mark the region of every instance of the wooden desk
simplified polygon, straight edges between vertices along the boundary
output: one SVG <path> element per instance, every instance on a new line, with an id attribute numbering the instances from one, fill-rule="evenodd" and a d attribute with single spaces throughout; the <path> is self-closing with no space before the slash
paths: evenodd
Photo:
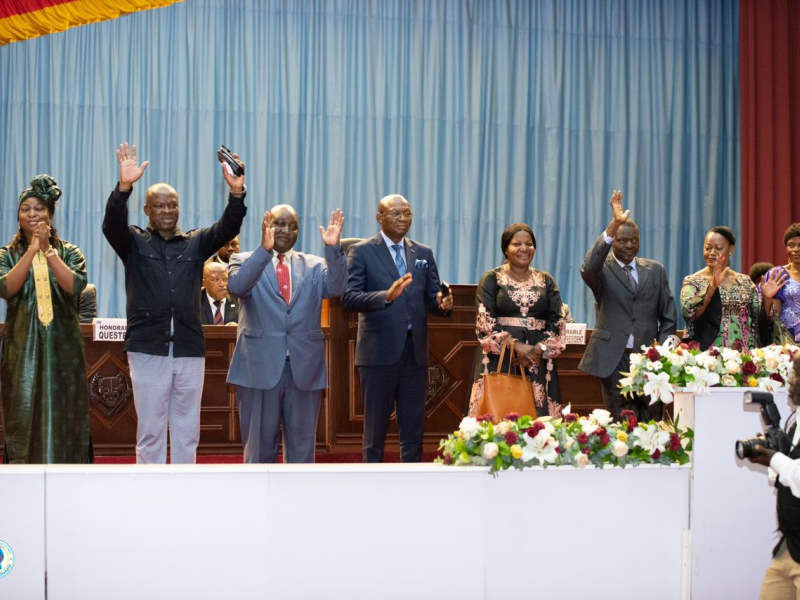
<path id="1" fill-rule="evenodd" d="M 429 322 L 430 355 L 429 379 L 426 402 L 425 450 L 436 450 L 441 439 L 457 428 L 468 407 L 473 361 L 477 346 L 475 334 L 474 285 L 453 285 L 455 307 L 451 318 L 430 317 Z M 336 299 L 323 307 L 323 329 L 327 351 L 329 386 L 323 399 L 317 433 L 317 452 L 360 452 L 363 427 L 363 412 L 358 371 L 354 366 L 357 314 L 344 312 Z M 81 325 L 85 346 L 90 395 L 91 428 L 96 455 L 126 455 L 135 453 L 136 419 L 127 360 L 122 350 L 122 342 L 93 342 L 91 325 Z M 206 368 L 201 410 L 201 437 L 198 452 L 202 454 L 241 453 L 242 449 L 233 387 L 226 384 L 225 379 L 236 341 L 236 328 L 227 326 L 204 326 L 206 341 Z M 576 369 L 585 346 L 571 344 L 557 361 L 563 401 L 571 402 L 574 409 L 582 414 L 602 406 L 599 380 Z M 396 451 L 399 442 L 396 427 L 393 421 L 387 441 L 389 451 Z M 0 426 L 0 444 L 4 435 Z"/>

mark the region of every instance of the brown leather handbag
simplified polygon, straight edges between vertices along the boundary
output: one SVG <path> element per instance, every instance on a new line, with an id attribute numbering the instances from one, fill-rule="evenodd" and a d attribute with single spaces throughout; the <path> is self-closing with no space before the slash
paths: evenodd
<path id="1" fill-rule="evenodd" d="M 484 373 L 484 390 L 478 409 L 478 415 L 492 414 L 494 424 L 503 419 L 507 414 L 515 412 L 522 416 L 529 415 L 535 419 L 537 415 L 532 384 L 525 374 L 523 367 L 519 367 L 521 375 L 512 374 L 515 353 L 514 349 L 513 338 L 507 336 L 502 345 L 496 372 Z M 509 368 L 507 374 L 501 371 L 506 350 L 510 346 Z"/>

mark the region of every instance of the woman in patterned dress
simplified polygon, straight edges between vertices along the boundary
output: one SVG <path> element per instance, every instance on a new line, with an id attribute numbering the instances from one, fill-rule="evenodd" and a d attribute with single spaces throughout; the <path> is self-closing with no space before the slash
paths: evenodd
<path id="1" fill-rule="evenodd" d="M 714 227 L 706 234 L 703 255 L 707 267 L 684 279 L 680 296 L 681 310 L 686 323 L 685 340 L 698 342 L 704 351 L 712 346 L 734 348 L 755 348 L 758 344 L 758 319 L 760 304 L 757 290 L 748 276 L 734 271 L 727 266 L 735 247 L 735 238 L 731 229 L 727 227 Z"/>
<path id="2" fill-rule="evenodd" d="M 536 242 L 531 228 L 523 223 L 514 223 L 506 228 L 501 237 L 501 249 L 507 260 L 502 265 L 486 272 L 483 276 L 476 292 L 477 321 L 476 331 L 482 352 L 476 358 L 475 381 L 470 399 L 469 415 L 475 417 L 483 394 L 483 372 L 496 370 L 501 346 L 507 336 L 516 339 L 515 350 L 532 383 L 538 416 L 561 417 L 561 403 L 559 383 L 554 359 L 565 349 L 565 327 L 559 290 L 551 275 L 530 266 L 535 254 Z"/>
<path id="3" fill-rule="evenodd" d="M 796 344 L 800 343 L 800 223 L 793 223 L 787 230 L 784 236 L 784 243 L 786 247 L 789 263 L 784 266 L 775 267 L 765 274 L 761 287 L 764 300 L 765 315 L 772 318 L 773 324 L 773 343 L 787 343 Z"/>

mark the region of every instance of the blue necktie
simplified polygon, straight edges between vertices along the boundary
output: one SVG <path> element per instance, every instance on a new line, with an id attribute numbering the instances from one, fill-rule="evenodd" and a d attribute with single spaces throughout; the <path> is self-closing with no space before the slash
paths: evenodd
<path id="1" fill-rule="evenodd" d="M 405 260 L 403 254 L 403 246 L 399 244 L 396 244 L 392 246 L 395 252 L 395 263 L 399 273 L 401 277 L 406 273 L 406 265 Z"/>

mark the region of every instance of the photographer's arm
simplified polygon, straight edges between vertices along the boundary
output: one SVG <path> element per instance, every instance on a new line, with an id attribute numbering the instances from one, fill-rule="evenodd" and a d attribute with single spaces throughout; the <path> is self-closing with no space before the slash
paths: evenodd
<path id="1" fill-rule="evenodd" d="M 776 472 L 782 485 L 789 487 L 794 496 L 800 498 L 800 460 L 795 460 L 784 454 L 771 449 L 766 449 L 757 445 L 754 449 L 755 454 L 750 460 L 755 463 L 770 467 Z"/>

